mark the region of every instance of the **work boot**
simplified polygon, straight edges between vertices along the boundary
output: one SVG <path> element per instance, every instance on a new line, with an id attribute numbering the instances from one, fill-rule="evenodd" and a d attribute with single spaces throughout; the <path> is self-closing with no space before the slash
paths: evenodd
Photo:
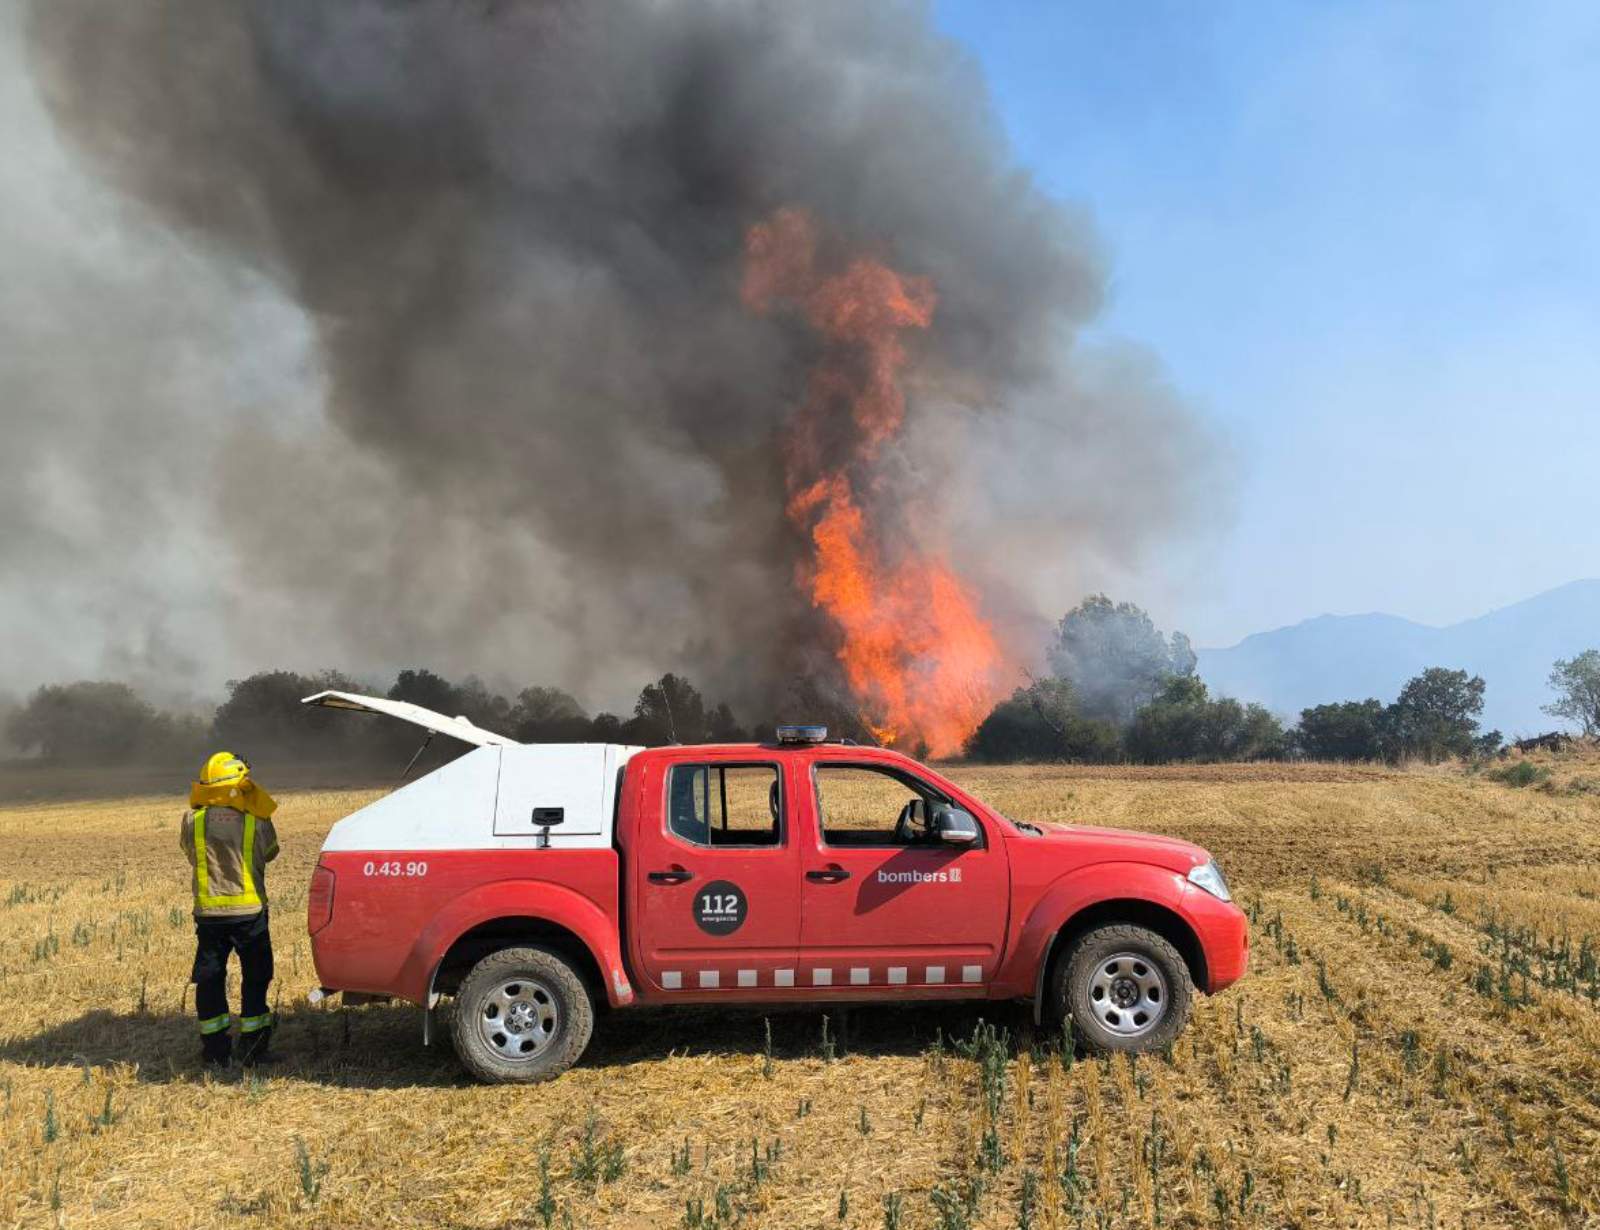
<path id="1" fill-rule="evenodd" d="M 202 1036 L 201 1041 L 203 1062 L 208 1066 L 224 1071 L 230 1066 L 232 1053 L 232 1038 L 226 1030 L 220 1032 Z"/>
<path id="2" fill-rule="evenodd" d="M 273 1028 L 270 1025 L 240 1036 L 240 1062 L 247 1067 L 275 1064 L 281 1059 L 277 1054 L 268 1052 Z"/>

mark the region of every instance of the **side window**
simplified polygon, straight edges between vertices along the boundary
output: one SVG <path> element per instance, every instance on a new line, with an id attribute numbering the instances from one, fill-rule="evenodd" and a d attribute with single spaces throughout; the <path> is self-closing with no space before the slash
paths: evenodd
<path id="1" fill-rule="evenodd" d="M 814 781 L 824 844 L 851 848 L 924 844 L 931 840 L 928 822 L 931 805 L 948 801 L 945 796 L 917 779 L 876 767 L 847 765 L 819 764 L 814 768 Z"/>
<path id="2" fill-rule="evenodd" d="M 776 765 L 711 764 L 674 764 L 669 775 L 667 805 L 669 830 L 681 839 L 704 847 L 774 847 L 781 844 L 782 797 Z"/>

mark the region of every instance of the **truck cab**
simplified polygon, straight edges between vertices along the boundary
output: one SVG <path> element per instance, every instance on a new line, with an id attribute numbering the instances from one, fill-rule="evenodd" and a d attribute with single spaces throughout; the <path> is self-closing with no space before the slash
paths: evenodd
<path id="1" fill-rule="evenodd" d="M 641 1004 L 851 1002 L 957 999 L 1030 1000 L 1042 1022 L 1071 1021 L 1084 1045 L 1111 1051 L 1166 1047 L 1184 1026 L 1195 992 L 1216 993 L 1244 974 L 1248 928 L 1211 856 L 1185 841 L 1113 830 L 1034 824 L 1005 817 L 935 771 L 893 750 L 829 742 L 818 728 L 781 728 L 778 742 L 638 748 L 606 744 L 525 745 L 414 706 L 346 693 L 322 693 L 307 702 L 386 713 L 475 744 L 471 752 L 335 824 L 313 875 L 307 918 L 322 995 L 404 998 L 434 1011 L 448 1000 L 452 1039 L 467 1069 L 484 1081 L 525 1081 L 552 1078 L 579 1058 L 593 1031 L 597 1006 L 625 1009 Z"/>

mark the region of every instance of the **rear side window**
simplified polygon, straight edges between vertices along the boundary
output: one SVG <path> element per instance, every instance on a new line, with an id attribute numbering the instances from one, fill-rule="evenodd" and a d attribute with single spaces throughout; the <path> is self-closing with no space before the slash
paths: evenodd
<path id="1" fill-rule="evenodd" d="M 753 764 L 674 764 L 668 777 L 668 829 L 682 840 L 707 847 L 775 847 L 781 843 L 782 793 L 777 765 Z"/>

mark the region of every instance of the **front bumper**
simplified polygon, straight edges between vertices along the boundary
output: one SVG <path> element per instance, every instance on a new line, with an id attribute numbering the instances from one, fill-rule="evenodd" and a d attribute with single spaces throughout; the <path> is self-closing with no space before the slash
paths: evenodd
<path id="1" fill-rule="evenodd" d="M 1214 994 L 1237 982 L 1247 971 L 1249 954 L 1249 927 L 1247 914 L 1235 904 L 1222 901 L 1199 889 L 1193 889 L 1186 904 L 1205 956 L 1206 976 L 1205 991 Z"/>

